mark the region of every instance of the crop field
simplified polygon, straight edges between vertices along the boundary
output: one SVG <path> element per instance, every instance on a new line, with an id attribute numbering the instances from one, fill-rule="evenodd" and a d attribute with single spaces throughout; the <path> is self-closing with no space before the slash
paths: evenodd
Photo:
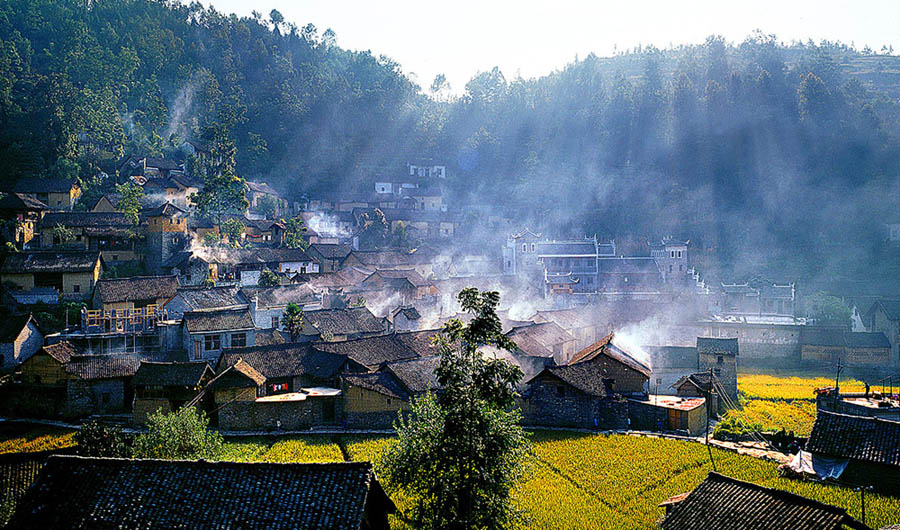
<path id="1" fill-rule="evenodd" d="M 818 388 L 834 386 L 834 378 L 814 377 L 783 376 L 759 374 L 748 374 L 740 373 L 738 377 L 738 390 L 740 394 L 749 399 L 790 400 L 802 400 L 815 401 L 814 391 Z M 865 387 L 863 382 L 856 380 L 842 380 L 840 384 L 842 392 L 863 392 Z"/>
<path id="2" fill-rule="evenodd" d="M 75 445 L 74 437 L 75 431 L 49 426 L 9 422 L 0 423 L 0 454 L 16 452 L 35 452 L 65 448 Z"/>
<path id="3" fill-rule="evenodd" d="M 809 436 L 816 416 L 816 406 L 814 402 L 810 402 L 797 400 L 793 401 L 748 400 L 741 410 L 731 410 L 727 412 L 727 417 L 735 416 L 748 426 L 756 426 L 763 431 L 777 431 L 783 428 L 786 431 L 792 431 L 799 436 Z"/>
<path id="4" fill-rule="evenodd" d="M 532 434 L 534 449 L 528 472 L 512 494 L 527 518 L 519 530 L 534 530 L 547 528 L 633 530 L 654 528 L 665 511 L 656 505 L 672 496 L 691 490 L 703 480 L 712 467 L 706 447 L 700 444 L 647 437 L 574 433 L 555 431 L 537 431 Z M 311 462 L 353 460 L 374 462 L 378 472 L 381 455 L 393 439 L 389 436 L 350 436 L 305 435 L 280 437 L 264 436 L 227 439 L 220 459 L 250 462 Z M 815 483 L 793 481 L 777 477 L 776 464 L 713 448 L 712 455 L 717 471 L 736 478 L 789 491 L 847 509 L 855 517 L 861 517 L 859 492 Z M 39 426 L 28 427 L 0 425 L 0 451 L 38 450 L 74 444 L 71 432 Z M 868 494 L 866 500 L 867 523 L 875 528 L 900 522 L 900 499 Z M 388 484 L 383 485 L 402 513 L 408 509 L 409 500 L 403 498 Z M 391 518 L 392 528 L 407 530 L 400 515 Z"/>

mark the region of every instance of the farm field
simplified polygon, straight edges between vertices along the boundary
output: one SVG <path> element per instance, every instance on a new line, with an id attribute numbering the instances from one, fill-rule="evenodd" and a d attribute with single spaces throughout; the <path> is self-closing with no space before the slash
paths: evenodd
<path id="1" fill-rule="evenodd" d="M 0 427 L 0 454 L 11 453 L 35 452 L 58 449 L 74 446 L 75 442 L 74 437 L 75 431 L 58 427 L 12 422 L 1 422 Z"/>
<path id="2" fill-rule="evenodd" d="M 738 390 L 740 394 L 749 399 L 790 400 L 800 400 L 815 401 L 815 389 L 825 387 L 834 387 L 834 378 L 818 377 L 784 376 L 761 374 L 738 373 Z M 840 384 L 842 392 L 864 392 L 865 386 L 863 382 L 856 380 L 842 380 Z"/>
<path id="3" fill-rule="evenodd" d="M 537 431 L 532 434 L 534 453 L 528 472 L 512 494 L 527 518 L 519 530 L 535 530 L 544 528 L 633 530 L 654 528 L 665 511 L 656 506 L 671 496 L 694 489 L 712 468 L 706 447 L 700 444 L 648 437 L 575 433 L 556 431 Z M 308 462 L 354 460 L 372 460 L 378 471 L 382 452 L 392 440 L 390 436 L 333 435 L 299 435 L 280 437 L 263 436 L 227 439 L 220 459 L 253 462 Z M 778 477 L 776 464 L 713 448 L 712 455 L 717 470 L 732 477 L 789 491 L 845 508 L 856 517 L 861 517 L 859 494 L 850 490 L 819 484 L 792 481 Z M 72 444 L 72 432 L 38 432 L 45 427 L 34 427 L 26 434 L 16 433 L 0 438 L 0 446 L 12 450 Z M 867 523 L 875 528 L 900 522 L 900 499 L 869 494 L 866 500 Z M 402 513 L 410 504 L 386 483 L 386 489 Z M 407 529 L 400 516 L 391 517 L 392 528 Z"/>

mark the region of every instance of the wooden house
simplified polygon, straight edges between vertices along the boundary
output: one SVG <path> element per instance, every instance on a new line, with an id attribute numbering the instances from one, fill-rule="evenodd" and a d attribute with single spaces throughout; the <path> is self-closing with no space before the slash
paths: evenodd
<path id="1" fill-rule="evenodd" d="M 307 344 L 287 343 L 225 350 L 216 367 L 216 371 L 221 377 L 212 383 L 219 427 L 224 430 L 240 430 L 303 429 L 316 425 L 334 425 L 341 420 L 339 375 L 350 368 L 359 371 L 365 369 L 344 356 L 317 350 Z"/>
<path id="2" fill-rule="evenodd" d="M 815 328 L 801 330 L 801 359 L 804 363 L 825 364 L 829 366 L 839 361 L 847 366 L 871 367 L 876 368 L 891 365 L 891 344 L 884 332 L 853 332 L 840 329 L 829 329 Z"/>
<path id="3" fill-rule="evenodd" d="M 412 398 L 420 396 L 428 392 L 440 392 L 440 387 L 435 371 L 441 359 L 436 356 L 429 356 L 385 363 L 379 371 L 368 373 L 348 373 L 342 375 L 343 415 L 345 423 L 348 427 L 374 429 L 391 429 L 400 414 L 410 409 Z"/>
<path id="4" fill-rule="evenodd" d="M 149 417 L 156 412 L 170 413 L 179 409 L 185 404 L 196 398 L 205 385 L 213 378 L 214 374 L 208 363 L 204 361 L 186 362 L 160 362 L 142 361 L 132 381 L 134 389 L 134 397 L 133 414 L 135 423 L 141 424 L 146 423 Z"/>
<path id="5" fill-rule="evenodd" d="M 576 364 L 560 366 L 548 366 L 526 382 L 526 389 L 523 395 L 523 422 L 528 425 L 540 426 L 573 427 L 592 429 L 619 429 L 627 427 L 628 417 L 627 402 L 614 391 L 615 379 L 605 377 L 597 370 L 594 362 L 589 361 Z"/>
<path id="6" fill-rule="evenodd" d="M 308 255 L 314 259 L 319 265 L 320 272 L 325 273 L 337 271 L 341 268 L 344 260 L 350 253 L 352 249 L 351 245 L 335 244 L 313 243 L 306 250 Z"/>
<path id="7" fill-rule="evenodd" d="M 422 319 L 420 313 L 412 306 L 401 306 L 394 310 L 391 315 L 392 317 L 393 327 L 395 331 L 415 331 L 420 329 Z"/>
<path id="8" fill-rule="evenodd" d="M 182 318 L 182 342 L 183 350 L 188 352 L 190 360 L 204 360 L 212 362 L 217 361 L 223 350 L 230 348 L 241 348 L 255 345 L 255 328 L 253 319 L 247 306 L 232 308 L 186 311 Z"/>
<path id="9" fill-rule="evenodd" d="M 136 246 L 135 227 L 126 219 L 125 214 L 118 212 L 109 213 L 83 212 L 50 212 L 44 216 L 40 223 L 41 241 L 41 248 L 50 249 L 100 251 L 106 263 L 138 261 L 141 257 Z M 68 241 L 61 240 L 57 228 L 59 226 L 67 228 L 75 239 Z"/>
<path id="10" fill-rule="evenodd" d="M 710 369 L 733 400 L 737 399 L 737 361 L 739 350 L 738 338 L 716 338 L 698 337 L 696 342 L 698 355 L 698 361 L 700 369 Z"/>
<path id="11" fill-rule="evenodd" d="M 873 332 L 882 332 L 887 338 L 891 345 L 891 363 L 896 366 L 900 363 L 900 300 L 892 299 L 882 299 L 873 303 L 872 305 L 863 316 L 864 322 L 868 331 Z"/>
<path id="12" fill-rule="evenodd" d="M 765 487 L 731 478 L 711 471 L 705 480 L 691 492 L 673 497 L 660 505 L 666 507 L 666 515 L 659 525 L 660 530 L 701 530 L 708 529 L 783 530 L 811 529 L 822 530 L 872 530 L 867 526 L 848 515 L 845 509 L 825 504 L 781 490 Z"/>
<path id="13" fill-rule="evenodd" d="M 843 482 L 864 486 L 873 486 L 877 489 L 892 495 L 900 494 L 900 422 L 874 417 L 839 414 L 819 409 L 810 435 L 805 447 L 805 451 L 811 453 L 814 458 L 822 458 L 832 463 L 831 476 Z"/>
<path id="14" fill-rule="evenodd" d="M 0 234 L 5 241 L 13 244 L 20 250 L 33 247 L 33 241 L 38 232 L 37 228 L 44 214 L 49 211 L 49 207 L 32 196 L 20 193 L 9 193 L 0 198 L 0 220 L 7 222 Z"/>
<path id="15" fill-rule="evenodd" d="M 97 282 L 93 296 L 93 308 L 105 310 L 137 309 L 151 305 L 162 306 L 176 295 L 179 287 L 177 276 L 172 275 L 166 276 L 154 276 L 108 279 L 102 279 Z"/>
<path id="16" fill-rule="evenodd" d="M 29 358 L 43 346 L 44 338 L 32 314 L 26 315 L 13 315 L 6 317 L 0 328 L 0 369 L 10 369 L 16 367 Z"/>
<path id="17" fill-rule="evenodd" d="M 64 179 L 38 178 L 39 177 L 23 179 L 17 182 L 11 191 L 32 197 L 54 210 L 71 210 L 81 194 L 81 188 L 77 182 Z"/>
<path id="18" fill-rule="evenodd" d="M 90 298 L 93 289 L 104 267 L 104 263 L 99 252 L 93 251 L 31 251 L 6 255 L 0 268 L 0 282 L 9 282 L 28 292 L 35 287 L 42 288 L 47 287 L 56 289 L 65 300 L 86 300 Z"/>
<path id="19" fill-rule="evenodd" d="M 54 456 L 47 461 L 34 485 L 21 500 L 11 518 L 9 527 L 24 530 L 63 528 L 78 530 L 119 527 L 126 521 L 129 528 L 161 529 L 166 528 L 240 528 L 249 530 L 302 528 L 310 530 L 342 529 L 351 530 L 389 530 L 388 515 L 396 509 L 382 488 L 370 462 L 311 463 L 305 464 L 143 460 Z"/>

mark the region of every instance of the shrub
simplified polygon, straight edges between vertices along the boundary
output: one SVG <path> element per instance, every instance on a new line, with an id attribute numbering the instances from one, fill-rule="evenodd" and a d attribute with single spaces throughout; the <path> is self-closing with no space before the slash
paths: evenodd
<path id="1" fill-rule="evenodd" d="M 139 458 L 172 459 L 215 459 L 223 448 L 223 438 L 219 433 L 209 429 L 209 420 L 203 412 L 193 408 L 186 408 L 178 411 L 166 414 L 160 411 L 150 416 L 148 424 L 148 433 L 137 436 L 134 443 L 134 457 Z"/>

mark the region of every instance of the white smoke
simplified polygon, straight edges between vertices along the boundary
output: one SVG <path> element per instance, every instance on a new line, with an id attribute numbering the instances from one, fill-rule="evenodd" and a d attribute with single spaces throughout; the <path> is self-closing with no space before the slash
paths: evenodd
<path id="1" fill-rule="evenodd" d="M 339 219 L 336 216 L 319 211 L 315 211 L 306 221 L 307 226 L 312 230 L 318 234 L 325 237 L 347 238 L 352 235 L 350 230 L 341 226 Z"/>
<path id="2" fill-rule="evenodd" d="M 184 137 L 185 127 L 185 123 L 192 110 L 194 98 L 201 83 L 195 75 L 179 90 L 171 106 L 169 116 L 169 122 L 166 129 L 164 138 L 168 139 L 174 134 Z"/>

